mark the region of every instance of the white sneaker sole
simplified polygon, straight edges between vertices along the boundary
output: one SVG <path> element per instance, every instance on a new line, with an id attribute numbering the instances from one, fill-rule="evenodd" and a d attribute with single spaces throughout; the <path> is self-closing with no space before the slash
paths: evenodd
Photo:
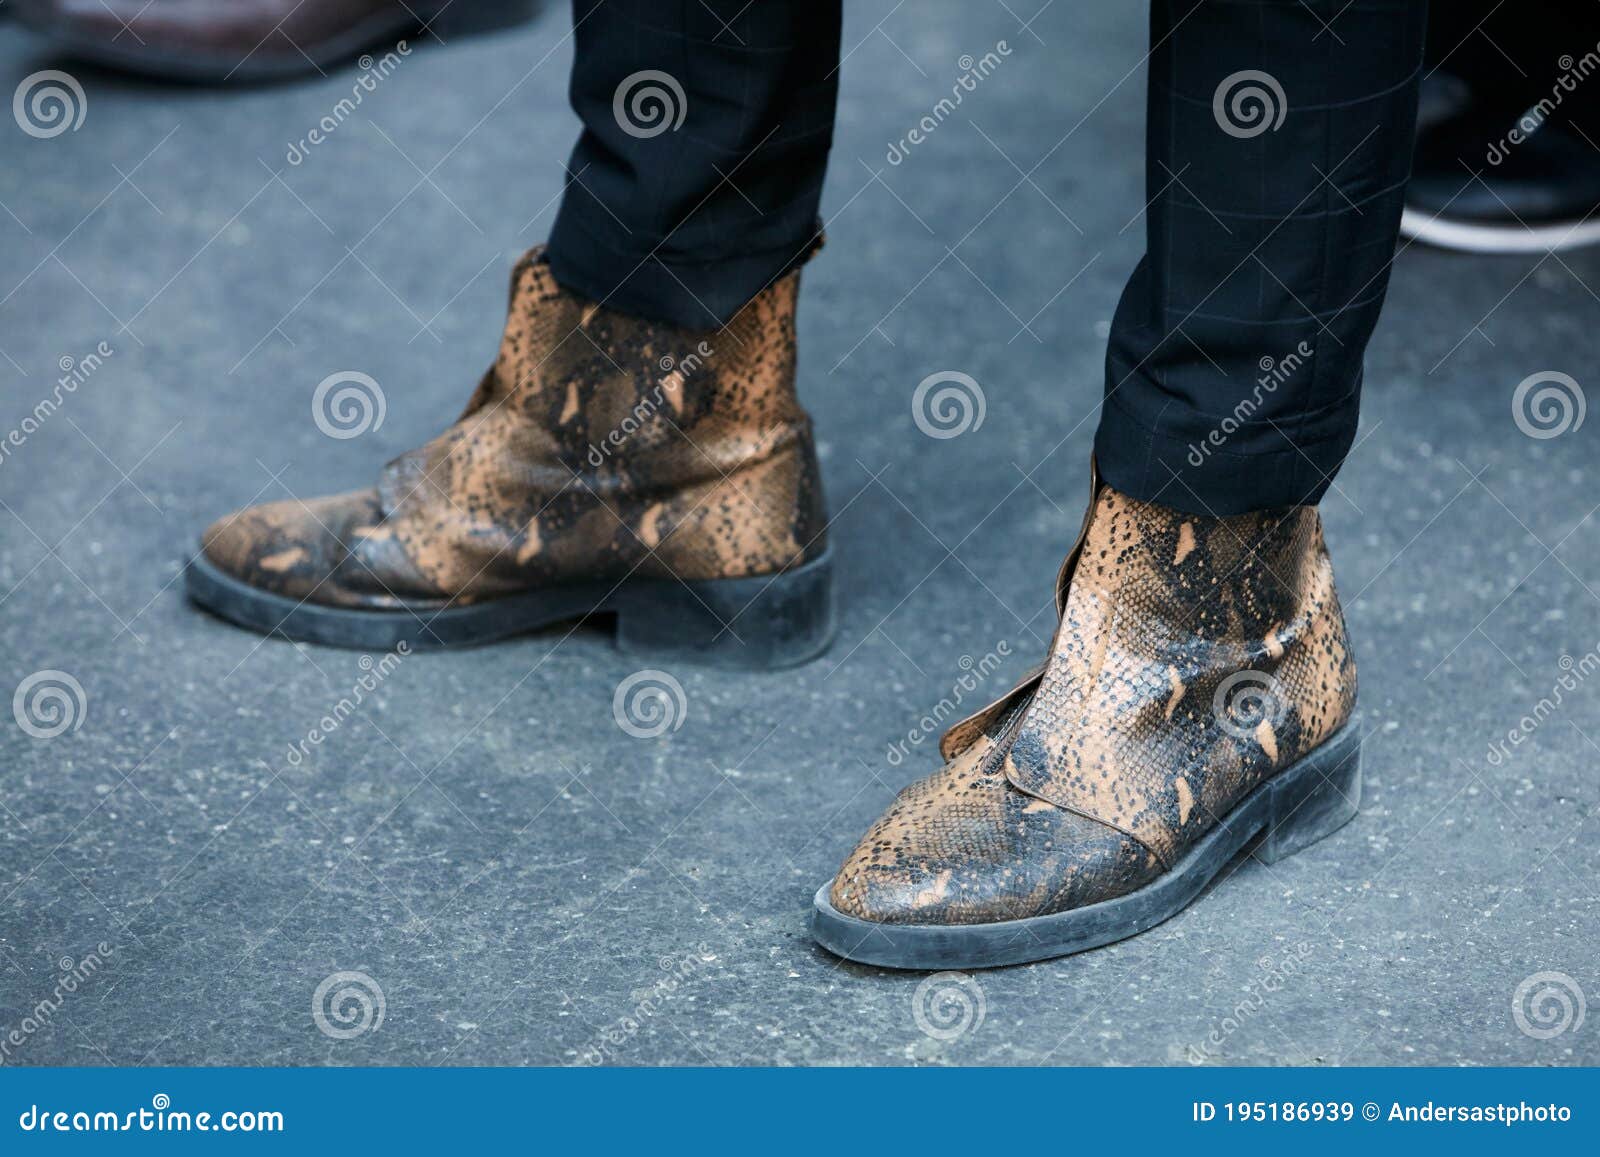
<path id="1" fill-rule="evenodd" d="M 1444 249 L 1481 254 L 1529 254 L 1565 251 L 1600 243 L 1600 219 L 1535 227 L 1518 225 L 1506 226 L 1469 224 L 1433 217 L 1424 212 L 1407 208 L 1403 212 L 1400 230 L 1402 236 Z"/>

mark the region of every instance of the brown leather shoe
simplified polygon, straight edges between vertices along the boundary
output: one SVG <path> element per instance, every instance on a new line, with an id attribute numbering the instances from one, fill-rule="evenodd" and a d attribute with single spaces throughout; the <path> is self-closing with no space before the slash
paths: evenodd
<path id="1" fill-rule="evenodd" d="M 23 25 L 45 36 L 55 49 L 91 62 L 160 78 L 204 82 L 268 80 L 318 71 L 408 37 L 433 40 L 505 27 L 528 19 L 538 7 L 534 0 L 141 0 L 13 0 L 9 6 Z"/>
<path id="2" fill-rule="evenodd" d="M 1359 738 L 1350 719 L 1356 695 L 1355 671 L 1316 508 L 1300 507 L 1221 518 L 1199 517 L 1133 499 L 1097 482 L 1083 531 L 1057 578 L 1058 627 L 1044 666 L 995 703 L 950 729 L 941 742 L 944 770 L 904 790 L 816 897 L 812 931 L 823 946 L 845 958 L 891 968 L 970 968 L 1037 960 L 1092 948 L 1142 931 L 1180 911 L 1252 839 L 1265 835 L 1255 854 L 1271 862 L 1327 835 L 1355 815 L 1360 793 Z"/>
<path id="3" fill-rule="evenodd" d="M 478 644 L 600 612 L 616 614 L 619 645 L 732 666 L 771 667 L 801 662 L 822 652 L 832 635 L 831 565 L 810 419 L 796 398 L 794 321 L 799 269 L 781 277 L 720 330 L 694 332 L 617 313 L 557 284 L 541 249 L 534 249 L 513 270 L 510 310 L 500 353 L 458 421 L 431 442 L 390 462 L 372 488 L 327 498 L 271 502 L 238 512 L 209 527 L 187 575 L 191 599 L 238 624 L 296 639 L 370 649 Z"/>

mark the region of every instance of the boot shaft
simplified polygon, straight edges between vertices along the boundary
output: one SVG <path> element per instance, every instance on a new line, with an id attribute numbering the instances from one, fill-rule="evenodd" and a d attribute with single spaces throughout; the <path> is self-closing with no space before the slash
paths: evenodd
<path id="1" fill-rule="evenodd" d="M 390 465 L 382 488 L 412 559 L 441 589 L 488 593 L 579 576 L 660 575 L 692 580 L 768 574 L 817 556 L 825 546 L 825 516 L 811 424 L 796 395 L 795 311 L 800 271 L 791 271 L 755 298 L 722 330 L 693 331 L 623 314 L 559 286 L 540 250 L 534 249 L 514 269 L 509 314 L 499 355 L 458 422 L 435 441 Z"/>
<path id="2" fill-rule="evenodd" d="M 1102 485 L 1070 574 L 1061 620 L 1049 661 L 1016 732 L 1007 771 L 1012 782 L 1029 793 L 1131 833 L 1164 859 L 1209 827 L 1243 795 L 1337 731 L 1349 719 L 1356 697 L 1355 668 L 1317 509 L 1296 507 L 1219 518 L 1197 516 L 1128 497 Z"/>

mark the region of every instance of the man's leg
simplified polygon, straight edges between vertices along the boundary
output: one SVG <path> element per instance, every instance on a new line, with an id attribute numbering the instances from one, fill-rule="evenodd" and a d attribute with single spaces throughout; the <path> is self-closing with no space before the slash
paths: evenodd
<path id="1" fill-rule="evenodd" d="M 1479 110 L 1503 118 L 1502 134 L 1523 114 L 1546 104 L 1535 115 L 1535 121 L 1579 122 L 1591 134 L 1596 131 L 1595 116 L 1600 100 L 1587 83 L 1595 61 L 1582 62 L 1585 55 L 1596 51 L 1600 35 L 1600 12 L 1595 6 L 1563 0 L 1518 0 L 1517 4 L 1495 0 L 1440 0 L 1430 6 L 1427 51 L 1427 72 L 1430 77 L 1437 72 L 1455 77 L 1465 84 Z"/>
<path id="2" fill-rule="evenodd" d="M 1491 0 L 1444 0 L 1431 6 L 1423 106 L 1428 121 L 1417 142 L 1402 235 L 1460 251 L 1541 254 L 1600 242 L 1600 158 L 1595 143 L 1600 135 L 1600 87 L 1592 81 L 1600 62 L 1600 7 L 1557 0 L 1523 0 L 1515 4 Z"/>
<path id="3" fill-rule="evenodd" d="M 622 311 L 682 326 L 723 325 L 745 302 L 806 255 L 816 236 L 817 211 L 832 132 L 837 88 L 840 0 L 709 0 L 667 5 L 657 0 L 574 0 L 577 55 L 570 95 L 585 128 L 570 160 L 568 189 L 549 242 L 551 265 L 558 281 Z"/>
<path id="4" fill-rule="evenodd" d="M 267 503 L 223 519 L 207 531 L 188 583 L 192 599 L 243 626 L 314 641 L 369 648 L 481 643 L 601 611 L 615 618 L 619 646 L 668 658 L 761 669 L 806 661 L 827 645 L 833 630 L 826 520 L 810 421 L 795 392 L 795 312 L 800 264 L 814 247 L 818 196 L 831 129 L 838 44 L 839 2 L 580 0 L 573 97 L 585 124 L 551 246 L 534 248 L 516 264 L 501 351 L 459 419 L 435 440 L 390 462 L 367 489 L 322 499 Z M 326 393 L 330 435 L 356 385 Z"/>
<path id="5" fill-rule="evenodd" d="M 1353 5 L 1334 0 L 1156 0 L 1152 7 L 1147 159 L 1147 252 L 1127 286 L 1114 320 L 1108 353 L 1106 395 L 1095 447 L 1100 470 L 1113 486 L 1133 497 L 1215 516 L 1319 501 L 1355 438 L 1364 352 L 1384 299 L 1408 175 L 1424 36 L 1423 0 L 1373 0 Z"/>
<path id="6" fill-rule="evenodd" d="M 1101 475 L 1082 532 L 1057 580 L 1058 624 L 1042 669 L 941 737 L 945 769 L 902 792 L 817 898 L 814 930 L 824 946 L 851 959 L 884 966 L 937 969 L 1018 963 L 1087 949 L 1143 930 L 1179 911 L 1259 834 L 1259 857 L 1274 861 L 1331 834 L 1355 814 L 1361 793 L 1355 671 L 1316 503 L 1353 440 L 1363 352 L 1384 296 L 1411 146 L 1423 31 L 1422 0 L 1160 0 L 1154 5 L 1149 118 L 1149 251 L 1130 281 L 1112 328 L 1106 398 L 1096 445 Z"/>

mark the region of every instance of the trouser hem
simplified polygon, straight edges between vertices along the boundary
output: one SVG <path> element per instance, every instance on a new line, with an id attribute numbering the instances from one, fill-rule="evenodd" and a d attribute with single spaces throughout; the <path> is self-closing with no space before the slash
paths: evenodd
<path id="1" fill-rule="evenodd" d="M 1221 445 L 1210 437 L 1186 438 L 1169 423 L 1144 421 L 1112 400 L 1106 401 L 1094 442 L 1098 474 L 1114 488 L 1136 499 L 1156 503 L 1193 514 L 1223 517 L 1250 512 L 1318 503 L 1325 494 L 1354 441 L 1354 429 L 1342 429 L 1314 441 L 1296 443 L 1274 428 L 1241 428 L 1232 439 L 1221 436 Z"/>
<path id="2" fill-rule="evenodd" d="M 770 249 L 692 261 L 658 253 L 628 253 L 609 247 L 586 228 L 578 215 L 564 207 L 548 240 L 547 255 L 557 283 L 626 314 L 691 329 L 710 329 L 724 327 L 751 299 L 810 256 L 820 241 L 820 224 L 794 242 Z"/>

